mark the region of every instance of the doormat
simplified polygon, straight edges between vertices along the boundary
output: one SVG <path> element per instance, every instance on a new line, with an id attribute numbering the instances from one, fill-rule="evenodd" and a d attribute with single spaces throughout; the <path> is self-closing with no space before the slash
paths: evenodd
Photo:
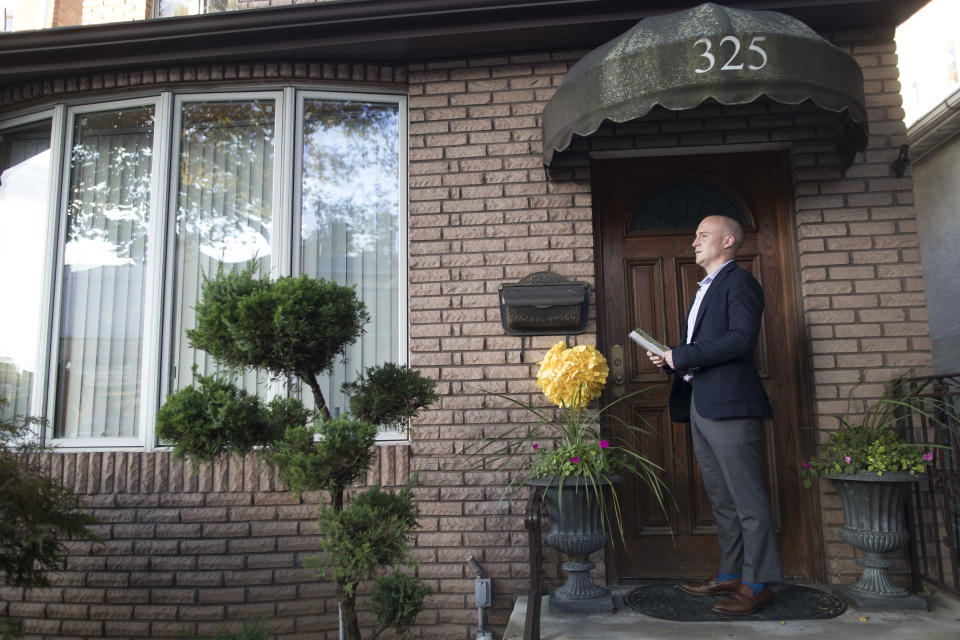
<path id="1" fill-rule="evenodd" d="M 624 597 L 624 604 L 634 611 L 652 617 L 667 620 L 684 622 L 738 620 L 796 620 L 827 619 L 837 617 L 846 610 L 846 603 L 829 593 L 814 588 L 791 584 L 777 583 L 772 586 L 774 600 L 750 616 L 732 616 L 711 612 L 711 606 L 727 597 L 723 594 L 715 596 L 694 596 L 679 589 L 676 582 L 660 582 L 637 587 Z"/>

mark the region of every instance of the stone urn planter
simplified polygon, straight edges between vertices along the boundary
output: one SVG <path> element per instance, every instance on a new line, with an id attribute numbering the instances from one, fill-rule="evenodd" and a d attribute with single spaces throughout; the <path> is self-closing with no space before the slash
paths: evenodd
<path id="1" fill-rule="evenodd" d="M 907 472 L 886 472 L 880 475 L 867 471 L 860 471 L 854 474 L 832 474 L 826 476 L 835 486 L 842 502 L 843 524 L 838 531 L 842 539 L 864 554 L 856 561 L 863 569 L 860 579 L 854 584 L 838 586 L 837 592 L 861 609 L 928 609 L 925 600 L 892 583 L 887 571 L 895 563 L 883 556 L 887 553 L 903 547 L 909 539 L 906 523 L 905 507 L 910 489 L 918 477 Z"/>
<path id="2" fill-rule="evenodd" d="M 603 529 L 602 506 L 597 496 L 595 487 L 582 477 L 568 477 L 559 487 L 555 478 L 533 478 L 526 483 L 543 491 L 550 520 L 550 529 L 545 538 L 547 544 L 566 556 L 561 568 L 569 574 L 565 585 L 552 591 L 549 600 L 551 609 L 563 611 L 584 612 L 609 612 L 613 610 L 613 598 L 609 589 L 596 585 L 589 574 L 596 564 L 588 559 L 590 555 L 604 546 L 609 538 L 609 533 Z M 611 476 L 601 489 L 604 505 L 610 500 L 611 484 L 623 480 L 618 476 Z"/>

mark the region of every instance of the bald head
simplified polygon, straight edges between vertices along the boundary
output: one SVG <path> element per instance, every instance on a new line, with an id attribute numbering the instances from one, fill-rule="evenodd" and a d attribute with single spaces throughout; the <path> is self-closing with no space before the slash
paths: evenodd
<path id="1" fill-rule="evenodd" d="M 742 225 L 735 219 L 731 217 L 723 215 L 708 216 L 717 220 L 722 226 L 725 233 L 733 237 L 734 241 L 732 247 L 734 256 L 743 244 L 744 240 L 744 231 Z"/>
<path id="2" fill-rule="evenodd" d="M 703 268 L 708 275 L 727 261 L 733 259 L 744 240 L 744 232 L 739 222 L 727 216 L 719 215 L 712 215 L 704 218 L 699 224 L 692 245 L 694 249 L 697 264 Z"/>

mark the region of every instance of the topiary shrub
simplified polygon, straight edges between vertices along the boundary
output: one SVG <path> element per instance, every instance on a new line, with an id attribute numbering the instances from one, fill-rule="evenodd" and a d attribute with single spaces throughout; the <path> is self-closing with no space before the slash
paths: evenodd
<path id="1" fill-rule="evenodd" d="M 317 376 L 329 370 L 361 334 L 369 316 L 351 288 L 307 277 L 269 279 L 255 277 L 255 263 L 239 273 L 224 273 L 221 267 L 213 279 L 205 279 L 196 309 L 197 328 L 186 333 L 192 347 L 208 351 L 219 363 L 231 369 L 265 369 L 294 383 L 298 378 L 312 390 L 317 410 L 309 411 L 295 398 L 266 403 L 217 376 L 198 376 L 196 383 L 170 396 L 157 415 L 159 437 L 174 444 L 175 455 L 209 461 L 227 453 L 243 454 L 256 450 L 276 466 L 283 481 L 297 494 L 318 489 L 329 493 L 331 506 L 321 508 L 319 520 L 325 554 L 312 561 L 311 565 L 334 580 L 348 640 L 361 640 L 355 595 L 359 582 L 380 575 L 385 567 L 413 564 L 406 545 L 418 516 L 410 486 L 394 494 L 375 487 L 356 495 L 346 506 L 345 491 L 370 468 L 378 429 L 383 426 L 403 430 L 418 411 L 436 400 L 435 383 L 412 369 L 390 363 L 366 369 L 355 382 L 342 385 L 350 400 L 351 414 L 331 418 Z M 429 591 L 417 578 L 396 572 L 375 588 L 378 625 L 374 638 L 391 626 L 406 635 Z"/>

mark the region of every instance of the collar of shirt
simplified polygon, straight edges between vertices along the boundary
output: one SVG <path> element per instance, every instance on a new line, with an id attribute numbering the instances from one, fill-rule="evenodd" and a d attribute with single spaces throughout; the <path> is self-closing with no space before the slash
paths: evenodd
<path id="1" fill-rule="evenodd" d="M 702 288 L 708 285 L 714 280 L 721 270 L 734 261 L 732 259 L 725 262 L 719 267 L 714 271 L 697 284 Z"/>
<path id="2" fill-rule="evenodd" d="M 709 286 L 722 269 L 723 269 L 734 260 L 728 260 L 698 283 L 699 287 L 693 304 L 688 315 L 687 324 L 687 338 L 686 343 L 691 343 L 692 339 L 695 321 L 703 298 Z"/>

